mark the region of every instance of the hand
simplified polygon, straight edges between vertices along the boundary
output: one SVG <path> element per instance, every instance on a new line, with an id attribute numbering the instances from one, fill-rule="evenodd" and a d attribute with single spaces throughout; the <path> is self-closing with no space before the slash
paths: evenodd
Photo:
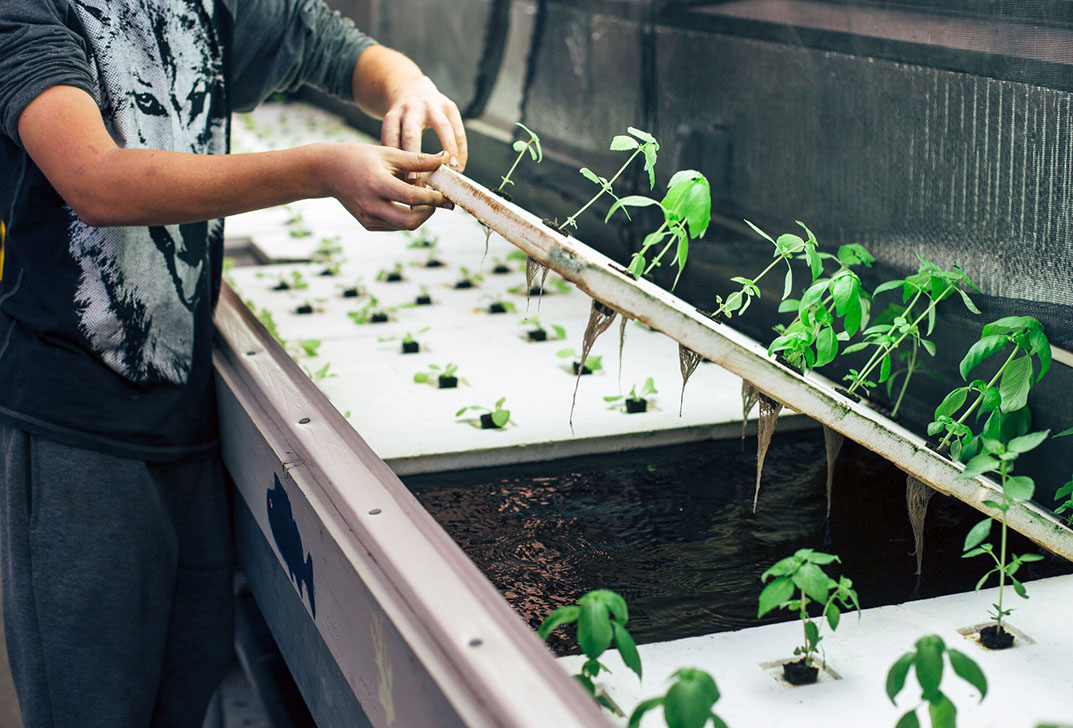
<path id="1" fill-rule="evenodd" d="M 406 175 L 433 171 L 449 160 L 449 152 L 445 151 L 435 155 L 402 151 L 396 149 L 366 144 L 347 143 L 327 145 L 323 168 L 323 172 L 330 194 L 339 200 L 363 227 L 370 231 L 415 230 L 432 215 L 436 207 L 453 208 L 453 204 L 437 192 L 429 188 L 405 182 L 400 178 Z"/>
<path id="2" fill-rule="evenodd" d="M 448 154 L 451 166 L 459 171 L 464 170 L 468 157 L 468 150 L 465 129 L 457 106 L 440 92 L 426 75 L 406 83 L 396 90 L 388 110 L 383 117 L 381 139 L 382 145 L 412 152 L 420 152 L 422 131 L 427 128 L 433 129 L 439 138 L 442 147 Z"/>

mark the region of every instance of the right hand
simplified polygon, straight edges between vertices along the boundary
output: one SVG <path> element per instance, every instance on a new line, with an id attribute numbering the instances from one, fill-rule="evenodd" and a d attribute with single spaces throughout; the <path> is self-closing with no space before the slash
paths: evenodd
<path id="1" fill-rule="evenodd" d="M 449 153 L 432 154 L 414 153 L 369 144 L 345 143 L 330 145 L 326 155 L 324 169 L 329 191 L 365 229 L 372 231 L 414 230 L 421 226 L 434 212 L 437 207 L 452 209 L 454 205 L 436 190 L 404 181 L 408 173 L 432 172 L 448 161 Z"/>

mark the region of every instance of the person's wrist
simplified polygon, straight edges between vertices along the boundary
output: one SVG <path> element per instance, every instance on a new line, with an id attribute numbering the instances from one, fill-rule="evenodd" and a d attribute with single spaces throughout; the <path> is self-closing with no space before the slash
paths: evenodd
<path id="1" fill-rule="evenodd" d="M 337 197 L 337 192 L 334 182 L 337 177 L 335 168 L 339 156 L 333 148 L 335 145 L 321 142 L 299 148 L 303 155 L 301 177 L 308 192 L 307 196 L 312 198 L 331 197 Z"/>

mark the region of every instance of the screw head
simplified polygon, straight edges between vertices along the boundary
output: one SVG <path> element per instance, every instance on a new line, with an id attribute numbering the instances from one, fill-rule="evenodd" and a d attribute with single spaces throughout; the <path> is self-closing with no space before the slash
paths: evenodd
<path id="1" fill-rule="evenodd" d="M 311 421 L 309 417 L 302 417 L 298 422 L 298 424 L 307 424 Z"/>
<path id="2" fill-rule="evenodd" d="M 381 513 L 383 511 L 379 508 L 374 508 L 369 511 L 370 516 L 371 515 L 377 515 Z"/>
<path id="3" fill-rule="evenodd" d="M 469 641 L 469 646 L 475 648 L 480 646 L 483 644 L 483 640 L 480 638 L 474 638 Z"/>

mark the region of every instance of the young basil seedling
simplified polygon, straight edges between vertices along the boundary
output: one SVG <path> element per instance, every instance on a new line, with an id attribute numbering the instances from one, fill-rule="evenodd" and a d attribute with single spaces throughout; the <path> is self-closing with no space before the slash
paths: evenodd
<path id="1" fill-rule="evenodd" d="M 481 425 L 483 429 L 502 428 L 510 421 L 510 410 L 503 408 L 506 397 L 501 397 L 495 404 L 493 409 L 477 405 L 472 405 L 460 408 L 455 414 L 456 418 L 461 416 L 468 411 L 474 411 L 481 412 L 480 419 Z"/>
<path id="2" fill-rule="evenodd" d="M 578 599 L 577 604 L 557 608 L 545 619 L 538 629 L 538 634 L 544 641 L 559 626 L 576 623 L 578 645 L 587 658 L 576 678 L 586 691 L 605 707 L 614 711 L 615 707 L 605 695 L 602 700 L 593 681 L 605 667 L 598 660 L 613 642 L 625 665 L 641 679 L 642 666 L 635 642 L 627 630 L 628 610 L 625 600 L 614 591 L 602 589 L 588 592 Z"/>
<path id="3" fill-rule="evenodd" d="M 940 686 L 943 670 L 943 654 L 956 674 L 979 691 L 981 703 L 987 693 L 987 681 L 979 666 L 970 658 L 955 649 L 947 648 L 939 635 L 921 637 L 915 644 L 914 650 L 905 654 L 896 661 L 889 670 L 886 681 L 886 693 L 893 704 L 897 705 L 895 698 L 903 689 L 910 668 L 914 668 L 922 693 L 920 702 L 900 718 L 895 728 L 919 728 L 920 722 L 916 715 L 917 709 L 927 703 L 932 728 L 956 728 L 956 708 L 952 701 L 941 691 Z"/>
<path id="4" fill-rule="evenodd" d="M 663 707 L 665 721 L 668 728 L 704 728 L 710 721 L 715 728 L 727 728 L 726 724 L 714 713 L 713 707 L 720 697 L 715 681 L 707 672 L 694 668 L 681 668 L 673 674 L 674 682 L 664 696 L 648 699 L 639 703 L 631 715 L 628 724 L 628 728 L 639 728 L 643 715 L 650 710 L 659 707 Z"/>
<path id="5" fill-rule="evenodd" d="M 540 140 L 537 134 L 518 121 L 516 125 L 526 132 L 529 136 L 529 141 L 516 140 L 512 145 L 512 149 L 519 153 L 507 173 L 501 179 L 501 184 L 492 191 L 497 194 L 503 193 L 506 186 L 515 184 L 509 179 L 527 151 L 535 163 L 541 163 L 543 155 Z"/>

